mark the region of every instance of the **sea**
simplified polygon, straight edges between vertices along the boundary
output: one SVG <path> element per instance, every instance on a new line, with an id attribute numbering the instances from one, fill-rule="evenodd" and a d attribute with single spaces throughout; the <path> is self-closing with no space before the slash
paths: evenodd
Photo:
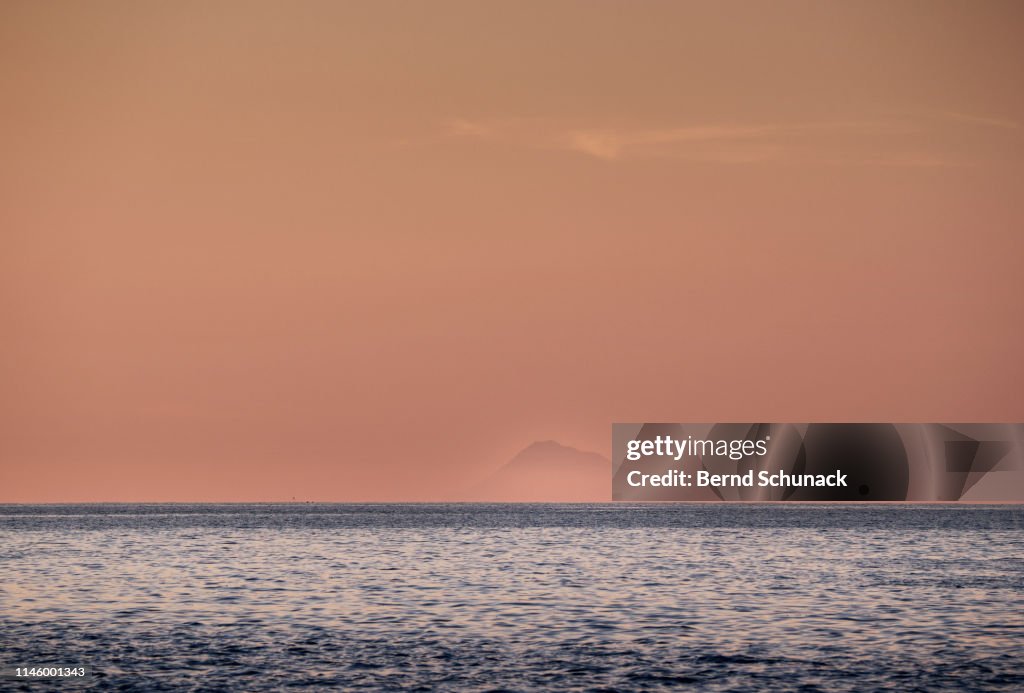
<path id="1" fill-rule="evenodd" d="M 0 514 L 0 690 L 243 691 L 285 690 L 614 691 L 674 689 L 824 691 L 1024 691 L 1024 506 L 817 504 L 291 504 L 1 505 Z M 12 668 L 81 667 L 88 675 L 69 679 L 17 679 Z"/>

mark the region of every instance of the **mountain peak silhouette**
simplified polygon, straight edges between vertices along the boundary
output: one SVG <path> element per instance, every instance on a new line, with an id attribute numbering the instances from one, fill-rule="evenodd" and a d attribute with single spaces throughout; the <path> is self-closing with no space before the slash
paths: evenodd
<path id="1" fill-rule="evenodd" d="M 472 490 L 473 500 L 501 502 L 600 502 L 609 501 L 611 496 L 611 461 L 598 453 L 574 449 L 552 439 L 531 443 Z"/>

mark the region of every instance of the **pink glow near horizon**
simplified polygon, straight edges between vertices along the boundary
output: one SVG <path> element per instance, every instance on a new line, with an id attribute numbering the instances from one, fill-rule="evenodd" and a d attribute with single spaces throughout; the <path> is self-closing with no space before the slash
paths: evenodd
<path id="1" fill-rule="evenodd" d="M 120 500 L 444 500 L 539 439 L 609 455 L 611 421 L 809 420 L 1024 421 L 1024 274 L 1023 7 L 1017 3 L 772 3 L 184 3 L 163 5 L 5 2 L 0 12 L 0 316 L 0 502 Z"/>

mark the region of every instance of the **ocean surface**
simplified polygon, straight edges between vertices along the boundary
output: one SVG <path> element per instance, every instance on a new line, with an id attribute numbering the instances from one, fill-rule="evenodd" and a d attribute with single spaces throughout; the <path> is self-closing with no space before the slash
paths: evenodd
<path id="1" fill-rule="evenodd" d="M 0 682 L 0 690 L 275 690 L 279 689 L 620 690 L 676 688 L 688 684 L 704 690 L 1024 690 L 1024 506 L 625 504 L 569 505 L 114 505 L 0 506 L 0 666 L 91 666 L 91 678 L 75 682 Z"/>

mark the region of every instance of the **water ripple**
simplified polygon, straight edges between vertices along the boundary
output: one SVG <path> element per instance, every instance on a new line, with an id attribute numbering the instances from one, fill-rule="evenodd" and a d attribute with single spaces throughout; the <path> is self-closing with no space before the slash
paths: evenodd
<path id="1" fill-rule="evenodd" d="M 688 684 L 711 690 L 869 690 L 883 688 L 942 690 L 1020 690 L 1024 683 L 1024 515 L 1020 507 L 854 506 L 380 506 L 0 506 L 0 664 L 87 664 L 96 677 L 77 686 L 117 690 L 272 690 L 295 685 L 321 689 L 583 690 L 666 689 Z"/>

